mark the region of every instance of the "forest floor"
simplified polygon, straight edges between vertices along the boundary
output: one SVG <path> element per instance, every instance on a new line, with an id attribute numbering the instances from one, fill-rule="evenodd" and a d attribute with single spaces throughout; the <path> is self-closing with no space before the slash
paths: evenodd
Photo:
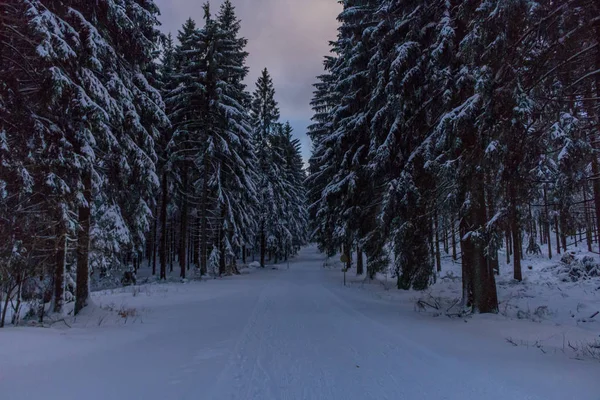
<path id="1" fill-rule="evenodd" d="M 453 299 L 461 283 L 455 279 L 440 279 L 429 294 L 386 290 L 391 280 L 368 283 L 354 277 L 348 287 L 343 286 L 340 268 L 323 268 L 325 258 L 310 246 L 289 264 L 272 269 L 251 269 L 241 276 L 222 279 L 146 285 L 96 292 L 92 295 L 93 305 L 78 317 L 56 322 L 50 328 L 12 327 L 0 331 L 0 399 L 61 399 L 244 399 L 271 400 L 290 399 L 397 399 L 418 400 L 457 399 L 600 400 L 600 362 L 565 350 L 533 345 L 522 347 L 518 341 L 527 336 L 543 338 L 557 328 L 558 320 L 537 322 L 529 318 L 512 318 L 512 311 L 497 316 L 447 317 L 444 309 L 434 318 L 429 310 L 414 311 L 419 298 Z M 508 311 L 514 306 L 505 304 L 512 291 L 536 294 L 532 272 L 523 284 L 499 284 L 500 298 Z M 598 335 L 597 327 L 590 329 L 572 323 L 564 335 L 582 331 L 581 335 Z M 551 298 L 539 304 L 555 304 Z M 531 311 L 538 305 L 531 298 Z M 508 303 L 521 306 L 521 299 Z M 572 347 L 578 346 L 573 335 Z"/>

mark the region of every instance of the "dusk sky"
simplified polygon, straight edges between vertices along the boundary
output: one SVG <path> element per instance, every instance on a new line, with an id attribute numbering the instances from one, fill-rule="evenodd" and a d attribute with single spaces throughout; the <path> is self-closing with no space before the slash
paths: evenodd
<path id="1" fill-rule="evenodd" d="M 301 139 L 303 146 L 303 154 L 306 160 L 310 152 L 310 141 L 305 133 L 312 114 L 309 105 L 316 76 L 322 73 L 322 59 L 329 51 L 328 42 L 336 37 L 337 22 L 336 18 L 342 7 L 336 0 L 232 0 L 238 16 L 242 21 L 241 34 L 249 40 L 248 45 L 250 74 L 246 82 L 250 91 L 254 91 L 254 84 L 261 70 L 265 67 L 269 69 L 275 84 L 282 120 L 289 120 L 293 126 L 297 137 Z M 161 10 L 162 28 L 164 32 L 172 32 L 174 36 L 187 18 L 191 17 L 201 26 L 203 21 L 202 0 L 155 0 Z M 213 14 L 217 12 L 222 0 L 210 1 Z"/>

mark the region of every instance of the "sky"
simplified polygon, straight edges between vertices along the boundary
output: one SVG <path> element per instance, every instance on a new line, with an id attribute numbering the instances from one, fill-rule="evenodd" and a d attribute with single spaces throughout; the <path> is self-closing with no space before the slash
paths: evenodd
<path id="1" fill-rule="evenodd" d="M 337 18 L 342 6 L 335 0 L 231 0 L 241 21 L 241 35 L 248 39 L 248 65 L 251 70 L 246 82 L 250 91 L 254 90 L 256 80 L 263 68 L 267 67 L 274 81 L 278 101 L 283 121 L 289 120 L 294 128 L 295 135 L 300 139 L 303 146 L 303 155 L 306 161 L 310 154 L 310 140 L 306 135 L 306 129 L 309 124 L 312 114 L 309 103 L 312 97 L 313 85 L 323 70 L 322 59 L 329 51 L 329 41 L 336 38 Z M 186 19 L 191 17 L 201 26 L 203 18 L 202 0 L 155 0 L 161 11 L 162 30 L 166 33 L 171 32 L 175 36 Z M 214 15 L 218 10 L 222 0 L 211 0 L 211 9 Z"/>

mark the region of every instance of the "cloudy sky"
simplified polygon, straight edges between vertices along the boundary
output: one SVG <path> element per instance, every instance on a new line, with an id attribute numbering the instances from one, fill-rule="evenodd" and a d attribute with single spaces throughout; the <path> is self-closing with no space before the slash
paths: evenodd
<path id="1" fill-rule="evenodd" d="M 242 34 L 249 41 L 247 50 L 250 54 L 248 61 L 250 72 L 247 82 L 250 90 L 254 91 L 254 83 L 263 67 L 267 67 L 273 77 L 283 120 L 289 120 L 294 127 L 296 136 L 302 140 L 305 160 L 310 152 L 310 141 L 305 134 L 306 128 L 310 122 L 311 112 L 309 104 L 312 94 L 315 77 L 322 72 L 322 59 L 329 51 L 328 42 L 336 37 L 336 17 L 342 7 L 334 0 L 231 0 L 242 23 Z M 187 18 L 192 16 L 201 26 L 203 17 L 202 5 L 204 0 L 155 0 L 161 10 L 162 31 L 176 33 Z M 222 1 L 211 0 L 211 8 L 215 14 Z"/>

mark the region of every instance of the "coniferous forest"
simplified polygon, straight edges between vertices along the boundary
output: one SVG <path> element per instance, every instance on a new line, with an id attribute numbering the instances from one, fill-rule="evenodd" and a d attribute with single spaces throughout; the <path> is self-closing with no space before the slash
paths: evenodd
<path id="1" fill-rule="evenodd" d="M 598 154 L 600 121 L 600 7 L 595 0 L 536 1 L 532 0 L 343 0 L 337 39 L 331 42 L 311 103 L 314 114 L 308 134 L 314 146 L 306 170 L 300 143 L 279 111 L 273 80 L 265 67 L 254 88 L 247 88 L 247 41 L 240 33 L 241 23 L 230 0 L 213 10 L 205 3 L 203 21 L 186 20 L 175 36 L 161 33 L 158 8 L 152 0 L 4 0 L 0 5 L 0 254 L 1 326 L 10 304 L 17 311 L 22 300 L 39 304 L 39 319 L 47 312 L 62 312 L 65 302 L 75 302 L 75 315 L 88 304 L 91 281 L 119 279 L 123 271 L 150 268 L 158 280 L 175 270 L 181 278 L 239 274 L 238 264 L 255 260 L 262 266 L 287 260 L 312 241 L 327 255 L 344 254 L 349 266 L 371 278 L 392 266 L 398 289 L 425 290 L 438 279 L 443 252 L 462 264 L 462 306 L 475 312 L 498 312 L 495 276 L 509 263 L 517 282 L 523 279 L 522 257 L 536 253 L 552 259 L 585 242 L 588 252 L 600 252 L 600 170 Z"/>
<path id="2" fill-rule="evenodd" d="M 440 254 L 449 254 L 462 264 L 462 306 L 476 312 L 498 312 L 495 274 L 512 260 L 515 281 L 523 280 L 521 260 L 526 253 L 558 258 L 572 246 L 584 242 L 589 252 L 600 252 L 600 171 L 598 163 L 600 97 L 600 4 L 591 0 L 539 1 L 527 0 L 345 0 L 339 18 L 339 34 L 324 62 L 325 73 L 317 79 L 312 105 L 315 112 L 309 134 L 314 143 L 308 182 L 313 239 L 330 255 L 340 251 L 355 255 L 358 273 L 362 273 L 364 253 L 369 277 L 393 265 L 398 288 L 423 290 L 433 283 L 441 269 Z"/>
<path id="3" fill-rule="evenodd" d="M 444 400 L 599 400 L 600 320 L 600 0 L 0 0 L 0 400 L 212 399 Z"/>
<path id="4" fill-rule="evenodd" d="M 90 280 L 119 279 L 124 270 L 137 271 L 143 264 L 162 280 L 175 268 L 182 279 L 192 274 L 214 277 L 239 273 L 236 263 L 252 255 L 264 266 L 267 261 L 276 262 L 292 257 L 307 240 L 306 178 L 298 140 L 292 137 L 292 127 L 281 119 L 271 78 L 266 68 L 251 93 L 243 83 L 248 73 L 246 41 L 240 34 L 240 22 L 230 1 L 225 1 L 215 13 L 204 4 L 204 21 L 187 20 L 174 38 L 159 31 L 159 10 L 152 0 L 9 0 L 0 2 L 0 259 L 1 327 L 9 307 L 16 307 L 15 319 L 22 300 L 39 304 L 39 319 L 43 320 L 45 312 L 62 312 L 65 301 L 75 301 L 75 315 L 88 303 Z"/>

